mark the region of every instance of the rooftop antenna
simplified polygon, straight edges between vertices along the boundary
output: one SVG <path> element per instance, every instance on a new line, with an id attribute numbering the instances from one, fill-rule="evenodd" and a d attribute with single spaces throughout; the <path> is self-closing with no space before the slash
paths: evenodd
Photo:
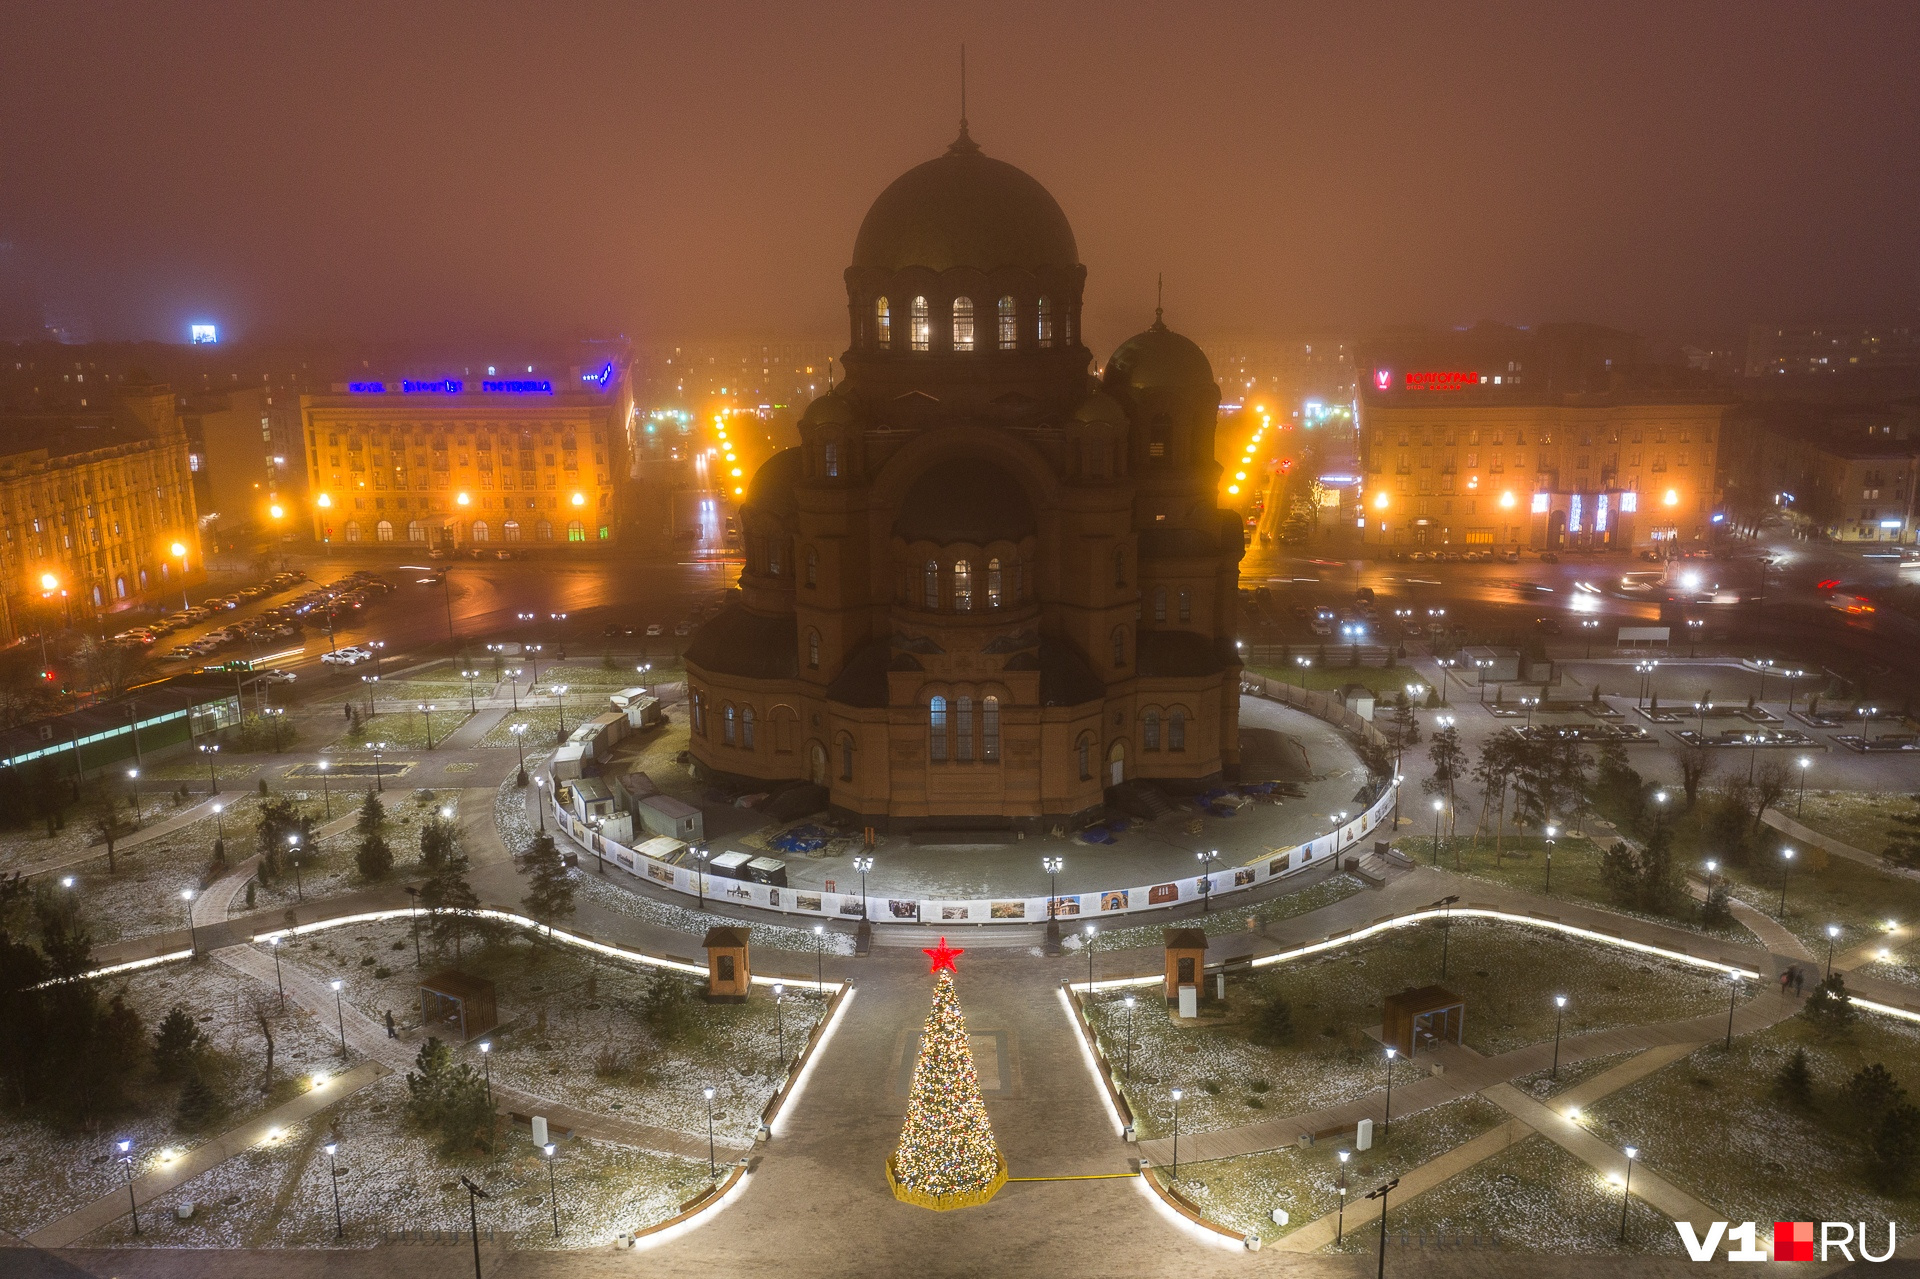
<path id="1" fill-rule="evenodd" d="M 1155 327 L 1162 327 L 1164 280 L 1163 273 L 1156 273 L 1156 294 Z"/>

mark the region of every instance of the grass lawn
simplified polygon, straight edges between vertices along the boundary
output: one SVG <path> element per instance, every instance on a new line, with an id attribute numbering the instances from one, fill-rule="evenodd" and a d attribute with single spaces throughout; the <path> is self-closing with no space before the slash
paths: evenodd
<path id="1" fill-rule="evenodd" d="M 1755 1035 L 1736 1040 L 1732 1053 L 1711 1045 L 1588 1109 L 1589 1123 L 1611 1141 L 1640 1145 L 1645 1162 L 1735 1220 L 1896 1220 L 1904 1236 L 1920 1226 L 1920 1186 L 1895 1199 L 1879 1194 L 1865 1183 L 1860 1138 L 1850 1127 L 1835 1093 L 1860 1065 L 1882 1062 L 1905 1086 L 1910 1097 L 1920 1092 L 1920 1027 L 1862 1014 L 1846 1034 L 1826 1039 L 1798 1017 Z M 1805 1112 L 1773 1096 L 1771 1081 L 1796 1046 L 1806 1048 L 1815 1077 L 1815 1110 Z"/>
<path id="2" fill-rule="evenodd" d="M 486 733 L 479 744 L 482 748 L 514 748 L 516 739 L 511 730 L 515 724 L 527 724 L 526 744 L 530 752 L 536 745 L 543 749 L 550 749 L 554 746 L 561 721 L 558 707 L 550 703 L 533 707 L 524 698 L 517 713 L 510 713 Z M 568 705 L 565 723 L 569 731 L 578 727 L 583 717 L 578 706 Z"/>
<path id="3" fill-rule="evenodd" d="M 1896 921 L 1901 931 L 1888 942 L 1912 952 L 1915 924 L 1920 922 L 1920 882 L 1891 875 L 1854 861 L 1831 856 L 1814 847 L 1798 849 L 1786 886 L 1786 912 L 1780 916 L 1780 859 L 1773 854 L 1754 866 L 1726 868 L 1738 897 L 1780 921 L 1800 938 L 1817 958 L 1825 955 L 1828 942 L 1826 926 L 1836 923 L 1843 929 L 1836 943 L 1840 952 L 1886 935 L 1887 922 Z"/>
<path id="4" fill-rule="evenodd" d="M 1385 995 L 1439 979 L 1441 929 L 1431 924 L 1262 971 L 1261 976 L 1230 982 L 1227 1001 L 1194 1023 L 1180 1023 L 1147 999 L 1134 1013 L 1132 1078 L 1125 1085 L 1143 1137 L 1161 1136 L 1168 1088 L 1183 1086 L 1182 1129 L 1208 1131 L 1331 1105 L 1370 1092 L 1385 1083 L 1380 1047 L 1362 1031 L 1379 1023 Z M 1550 1038 L 1554 1025 L 1553 994 L 1569 996 L 1564 1030 L 1568 1035 L 1698 1015 L 1724 1008 L 1725 988 L 1705 973 L 1514 925 L 1463 921 L 1452 928 L 1447 984 L 1467 1000 L 1466 1046 L 1490 1055 Z M 1251 1042 L 1258 989 L 1267 983 L 1292 1005 L 1293 1038 L 1278 1048 Z M 1111 1061 L 1125 1062 L 1127 1026 L 1119 999 L 1097 1000 L 1092 1014 Z"/>
<path id="5" fill-rule="evenodd" d="M 1912 795 L 1845 791 L 1811 791 L 1806 793 L 1803 806 L 1797 794 L 1789 794 L 1780 806 L 1782 813 L 1814 829 L 1876 856 L 1881 854 L 1896 823 L 1891 820 L 1895 814 L 1910 815 L 1915 810 L 1916 799 Z"/>
<path id="6" fill-rule="evenodd" d="M 1182 1163 L 1177 1185 L 1210 1219 L 1270 1241 L 1339 1208 L 1337 1143 L 1329 1142 L 1308 1149 L 1290 1148 L 1202 1163 Z M 1373 1150 L 1355 1153 L 1349 1167 L 1350 1196 L 1364 1193 L 1384 1180 L 1403 1173 L 1505 1121 L 1504 1111 L 1477 1097 L 1468 1097 L 1395 1120 L 1390 1136 L 1378 1136 Z M 1288 1225 L 1276 1225 L 1271 1214 L 1276 1206 L 1288 1212 Z M 1398 1228 L 1398 1212 L 1390 1214 L 1390 1226 Z M 1164 1180 L 1169 1168 L 1154 1170 Z"/>
<path id="7" fill-rule="evenodd" d="M 359 838 L 350 824 L 344 830 L 321 839 L 302 856 L 297 880 L 291 863 L 284 864 L 280 876 L 271 883 L 260 881 L 255 892 L 258 906 L 291 905 L 302 898 L 309 900 L 347 893 L 368 886 L 358 873 L 354 858 Z M 394 879 L 415 872 L 419 858 L 419 832 L 422 825 L 441 808 L 457 809 L 459 790 L 407 789 L 388 779 L 387 789 L 380 796 L 387 815 L 383 833 L 394 855 Z M 356 784 L 334 781 L 330 800 L 335 820 L 357 814 L 371 785 L 370 780 Z M 298 807 L 318 825 L 323 824 L 324 801 L 317 786 Z M 237 837 L 245 849 L 240 855 L 257 850 L 250 828 Z M 235 912 L 247 910 L 245 896 L 234 899 Z"/>
<path id="8" fill-rule="evenodd" d="M 384 741 L 394 750 L 422 750 L 427 748 L 429 727 L 436 746 L 467 721 L 469 714 L 464 697 L 455 705 L 441 706 L 430 716 L 405 703 L 388 701 L 385 697 L 376 700 L 377 714 L 371 719 L 362 719 L 356 729 L 348 726 L 343 718 L 329 718 L 334 736 L 321 750 L 331 752 L 366 752 L 372 743 Z M 364 712 L 365 704 L 363 700 L 355 708 Z"/>
<path id="9" fill-rule="evenodd" d="M 1626 1243 L 1619 1242 L 1622 1188 L 1579 1159 L 1537 1135 L 1522 1140 L 1458 1176 L 1388 1211 L 1388 1232 L 1492 1235 L 1501 1252 L 1667 1254 L 1681 1252 L 1679 1237 L 1665 1216 L 1635 1196 L 1628 1211 Z M 1377 1225 L 1372 1230 L 1350 1235 L 1341 1251 L 1371 1253 L 1377 1248 Z"/>
<path id="10" fill-rule="evenodd" d="M 1737 924 L 1709 927 L 1692 908 L 1672 917 L 1623 907 L 1607 892 L 1600 875 L 1602 845 L 1593 839 L 1568 834 L 1556 839 L 1552 870 L 1552 895 L 1582 904 L 1739 941 L 1749 940 L 1749 933 Z M 1508 833 L 1497 858 L 1491 835 L 1483 835 L 1477 846 L 1470 836 L 1439 840 L 1440 868 L 1527 892 L 1544 893 L 1546 886 L 1545 840 L 1538 836 L 1518 836 Z M 1433 864 L 1434 842 L 1431 835 L 1404 834 L 1395 841 L 1396 848 L 1423 865 Z"/>

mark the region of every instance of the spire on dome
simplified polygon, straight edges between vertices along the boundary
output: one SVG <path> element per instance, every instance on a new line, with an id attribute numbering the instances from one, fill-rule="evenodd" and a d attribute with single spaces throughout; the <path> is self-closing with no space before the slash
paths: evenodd
<path id="1" fill-rule="evenodd" d="M 961 47 L 960 70 L 960 106 L 959 135 L 947 150 L 947 154 L 962 155 L 980 154 L 981 147 L 969 137 L 966 101 L 966 55 L 964 42 Z"/>
<path id="2" fill-rule="evenodd" d="M 1155 320 L 1152 328 L 1156 330 L 1164 330 L 1163 311 L 1164 278 L 1162 273 L 1156 273 L 1156 297 Z"/>

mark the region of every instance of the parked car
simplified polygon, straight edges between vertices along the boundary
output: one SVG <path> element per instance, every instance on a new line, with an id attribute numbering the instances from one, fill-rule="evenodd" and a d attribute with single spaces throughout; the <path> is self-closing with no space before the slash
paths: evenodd
<path id="1" fill-rule="evenodd" d="M 366 661 L 372 660 L 373 654 L 368 650 L 352 647 L 348 647 L 324 654 L 321 659 L 325 664 L 351 666 Z"/>
<path id="2" fill-rule="evenodd" d="M 645 632 L 646 636 L 651 637 L 660 637 L 663 633 L 664 628 L 661 623 L 656 622 L 647 624 Z"/>
<path id="3" fill-rule="evenodd" d="M 275 668 L 259 671 L 259 678 L 265 682 L 272 684 L 282 684 L 294 682 L 297 677 L 295 672 Z"/>

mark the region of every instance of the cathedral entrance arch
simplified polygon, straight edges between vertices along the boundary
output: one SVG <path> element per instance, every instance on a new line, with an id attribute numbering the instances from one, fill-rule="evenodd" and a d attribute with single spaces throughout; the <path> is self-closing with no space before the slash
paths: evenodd
<path id="1" fill-rule="evenodd" d="M 827 765 L 827 755 L 824 747 L 817 741 L 810 741 L 808 749 L 808 773 L 809 781 L 817 785 L 825 786 L 828 782 Z"/>
<path id="2" fill-rule="evenodd" d="M 1125 742 L 1117 739 L 1110 748 L 1108 758 L 1108 786 L 1120 786 L 1125 780 Z"/>

